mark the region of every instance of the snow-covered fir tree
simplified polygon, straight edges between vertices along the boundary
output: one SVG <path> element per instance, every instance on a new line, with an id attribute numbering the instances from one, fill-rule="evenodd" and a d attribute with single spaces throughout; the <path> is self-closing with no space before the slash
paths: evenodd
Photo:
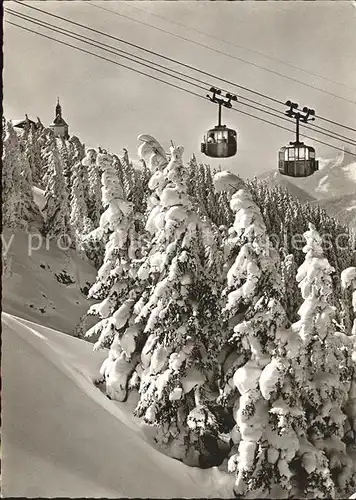
<path id="1" fill-rule="evenodd" d="M 44 127 L 42 123 L 38 120 L 36 127 L 36 148 L 38 148 L 38 153 L 40 160 L 38 163 L 38 171 L 36 174 L 36 184 L 41 188 L 45 189 L 46 178 L 48 167 L 48 157 L 47 153 L 49 148 L 55 143 L 55 138 L 54 134 L 52 130 Z"/>
<path id="2" fill-rule="evenodd" d="M 296 468 L 298 475 L 294 479 L 294 495 L 310 498 L 327 498 L 349 494 L 355 486 L 355 465 L 347 450 L 345 442 L 345 422 L 347 418 L 345 411 L 349 396 L 353 374 L 352 363 L 350 353 L 352 342 L 346 335 L 337 332 L 334 321 L 335 309 L 332 305 L 333 283 L 331 277 L 334 271 L 323 253 L 322 240 L 313 224 L 309 224 L 309 230 L 303 234 L 307 243 L 304 248 L 305 260 L 298 270 L 297 279 L 304 301 L 298 312 L 300 320 L 292 325 L 292 330 L 297 336 L 299 346 L 292 360 L 293 392 L 298 395 L 299 405 L 303 412 L 304 426 L 298 430 L 299 448 L 297 453 Z"/>
<path id="3" fill-rule="evenodd" d="M 118 172 L 119 178 L 122 183 L 125 195 L 128 201 L 131 201 L 134 205 L 134 209 L 137 214 L 139 213 L 144 214 L 147 206 L 148 184 L 150 176 L 150 171 L 147 167 L 143 158 L 141 161 L 142 168 L 135 168 L 129 158 L 128 152 L 125 148 L 120 156 L 113 155 L 114 161 L 114 165 Z"/>
<path id="4" fill-rule="evenodd" d="M 31 124 L 27 114 L 25 116 L 24 126 L 22 132 L 19 137 L 19 139 L 21 150 L 25 155 L 29 164 L 31 172 L 31 176 L 33 179 L 34 169 L 34 163 L 32 142 L 30 136 L 32 136 L 31 132 L 33 128 Z"/>
<path id="5" fill-rule="evenodd" d="M 71 136 L 68 142 L 73 146 L 72 154 L 71 159 L 72 164 L 74 164 L 79 161 L 83 160 L 85 156 L 85 146 L 82 144 L 77 136 Z"/>
<path id="6" fill-rule="evenodd" d="M 94 149 L 91 148 L 86 150 L 86 155 L 82 161 L 82 165 L 87 169 L 88 181 L 88 215 L 91 220 L 94 227 L 98 227 L 100 220 L 100 216 L 102 212 L 101 193 L 101 173 L 98 165 L 96 161 L 97 153 Z"/>
<path id="7" fill-rule="evenodd" d="M 18 203 L 18 192 L 16 188 L 16 179 L 18 175 L 19 165 L 19 151 L 18 139 L 11 122 L 6 121 L 3 130 L 5 134 L 3 141 L 2 164 L 2 220 L 4 225 L 11 228 L 15 228 L 17 224 L 16 212 Z"/>
<path id="8" fill-rule="evenodd" d="M 134 167 L 133 172 L 135 179 L 135 188 L 133 192 L 132 201 L 134 204 L 136 213 L 141 213 L 143 217 L 147 208 L 147 200 L 149 192 L 148 184 L 150 177 L 150 172 L 143 160 L 141 160 L 141 167 L 136 169 Z"/>
<path id="9" fill-rule="evenodd" d="M 128 377 L 132 374 L 138 356 L 134 356 L 137 338 L 140 333 L 140 328 L 134 324 L 132 320 L 134 303 L 138 300 L 140 291 L 135 285 L 136 272 L 138 265 L 134 262 L 139 256 L 139 246 L 135 226 L 133 204 L 125 199 L 122 185 L 119 179 L 111 156 L 100 152 L 97 157 L 97 162 L 102 172 L 102 200 L 105 211 L 101 216 L 99 230 L 111 233 L 105 248 L 104 261 L 98 272 L 96 283 L 90 288 L 89 297 L 102 301 L 90 308 L 89 314 L 98 314 L 102 319 L 87 332 L 87 336 L 97 336 L 96 349 L 106 346 L 110 346 L 109 356 L 104 362 L 101 368 L 101 372 L 105 380 L 106 392 L 111 398 L 122 401 L 126 398 Z"/>
<path id="10" fill-rule="evenodd" d="M 40 215 L 38 207 L 35 202 L 33 196 L 33 183 L 31 169 L 25 152 L 20 152 L 19 161 L 20 170 L 18 179 L 16 181 L 16 186 L 19 192 L 19 197 L 18 212 L 20 220 L 24 222 L 26 226 L 28 222 L 35 220 Z"/>
<path id="11" fill-rule="evenodd" d="M 246 181 L 255 202 L 260 208 L 269 234 L 274 236 L 272 242 L 276 248 L 280 250 L 284 256 L 293 255 L 296 266 L 300 266 L 304 260 L 303 243 L 300 235 L 305 231 L 305 220 L 310 221 L 316 226 L 323 241 L 324 252 L 331 265 L 336 269 L 332 277 L 334 292 L 332 299 L 336 309 L 336 321 L 347 328 L 351 321 L 350 314 L 350 307 L 342 294 L 340 276 L 342 270 L 356 264 L 356 255 L 354 251 L 353 232 L 334 218 L 330 216 L 316 204 L 310 204 L 301 202 L 279 186 L 270 186 L 265 182 L 255 179 Z M 298 297 L 297 281 L 290 281 L 289 297 Z M 294 314 L 298 311 L 296 307 Z"/>
<path id="12" fill-rule="evenodd" d="M 70 221 L 72 229 L 72 234 L 76 241 L 77 248 L 80 249 L 83 236 L 89 233 L 93 228 L 92 221 L 89 219 L 85 193 L 84 171 L 87 168 L 83 166 L 81 162 L 77 162 L 72 169 L 72 184 L 70 200 L 71 200 L 71 204 Z"/>
<path id="13" fill-rule="evenodd" d="M 82 244 L 82 249 L 86 255 L 93 263 L 98 270 L 103 264 L 106 243 L 111 232 L 110 226 L 105 217 L 102 220 L 100 215 L 108 206 L 106 200 L 102 199 L 102 191 L 104 187 L 101 167 L 114 164 L 113 160 L 113 156 L 102 153 L 101 147 L 98 154 L 97 150 L 89 149 L 82 162 L 87 171 L 88 188 L 87 191 L 87 201 L 88 213 L 95 229 L 83 237 Z M 115 181 L 115 185 L 119 184 L 122 191 L 122 183 L 116 174 Z M 100 199 L 100 207 L 98 201 Z"/>
<path id="14" fill-rule="evenodd" d="M 351 267 L 344 270 L 341 275 L 341 280 L 343 289 L 349 291 L 351 297 L 351 301 L 354 317 L 352 331 L 352 335 L 356 335 L 356 267 Z"/>
<path id="15" fill-rule="evenodd" d="M 104 170 L 102 178 L 103 204 L 110 211 L 110 195 L 114 204 L 119 203 L 122 208 L 122 218 L 117 220 L 110 228 L 113 232 L 106 246 L 104 262 L 98 274 L 97 282 L 90 291 L 90 296 L 95 298 L 104 299 L 101 304 L 91 309 L 92 313 L 99 312 L 103 318 L 101 322 L 89 331 L 87 335 L 100 334 L 97 347 L 101 346 L 104 342 L 111 346 L 108 358 L 104 361 L 101 371 L 104 376 L 107 396 L 121 401 L 126 399 L 128 390 L 138 386 L 139 382 L 139 371 L 135 370 L 140 360 L 140 355 L 145 337 L 142 325 L 135 322 L 137 315 L 133 307 L 138 300 L 142 298 L 145 288 L 150 285 L 147 280 L 138 278 L 137 273 L 141 263 L 140 259 L 149 243 L 149 238 L 145 239 L 141 232 L 139 241 L 136 233 L 137 223 L 137 214 L 133 203 L 127 200 L 128 194 L 125 190 L 123 173 L 120 160 L 114 157 L 112 163 L 105 161 L 105 156 L 99 154 L 97 158 L 100 168 Z M 157 164 L 166 165 L 165 154 L 159 156 L 151 147 L 147 147 L 147 141 L 144 140 L 139 152 L 150 164 L 152 171 L 156 170 Z M 101 227 L 106 231 L 108 217 L 104 213 L 101 219 Z M 111 304 L 105 318 L 102 310 L 107 304 Z M 118 238 L 123 242 L 122 246 L 116 244 Z M 152 204 L 153 209 L 157 203 L 155 199 Z M 146 139 L 150 136 L 139 136 Z M 147 222 L 148 230 L 152 229 Z M 122 239 L 125 233 L 127 238 Z"/>
<path id="16" fill-rule="evenodd" d="M 353 319 L 353 324 L 350 341 L 351 345 L 350 349 L 350 353 L 352 361 L 353 371 L 351 386 L 349 391 L 348 400 L 346 407 L 346 414 L 348 418 L 345 423 L 345 437 L 344 442 L 346 443 L 349 454 L 353 459 L 354 468 L 356 470 L 356 267 L 351 267 L 344 270 L 341 275 L 342 287 L 351 295 L 351 299 L 354 318 Z M 354 474 L 356 475 L 356 471 L 354 470 Z"/>
<path id="17" fill-rule="evenodd" d="M 72 143 L 71 143 L 63 137 L 55 139 L 57 146 L 61 159 L 63 167 L 63 173 L 65 181 L 66 188 L 68 195 L 68 199 L 70 196 L 72 185 L 72 179 L 73 163 L 71 158 L 74 154 L 73 149 L 74 149 Z"/>
<path id="18" fill-rule="evenodd" d="M 98 230 L 102 234 L 112 232 L 106 246 L 103 264 L 99 270 L 96 282 L 89 292 L 89 296 L 102 301 L 99 305 L 92 307 L 89 313 L 101 315 L 102 320 L 87 332 L 88 336 L 94 335 L 99 336 L 96 346 L 98 348 L 104 345 L 110 346 L 110 352 L 101 369 L 105 382 L 106 392 L 109 397 L 121 401 L 126 399 L 128 389 L 138 386 L 139 380 L 138 372 L 134 370 L 139 362 L 139 356 L 142 349 L 142 325 L 134 323 L 137 315 L 133 309 L 134 304 L 141 298 L 146 286 L 150 286 L 146 280 L 137 278 L 137 272 L 140 265 L 140 258 L 149 242 L 144 239 L 142 233 L 139 244 L 136 232 L 137 222 L 133 204 L 128 202 L 123 183 L 124 179 L 120 159 L 99 153 L 97 157 L 98 168 L 102 171 L 102 200 L 105 211 L 101 218 Z M 140 136 L 143 143 L 138 151 L 149 163 L 153 172 L 158 166 L 167 164 L 164 151 L 157 154 L 145 139 L 155 140 L 149 136 Z M 154 209 L 158 201 L 154 197 L 150 208 Z M 147 221 L 148 231 L 153 228 Z M 93 234 L 94 242 L 98 236 Z"/>
<path id="19" fill-rule="evenodd" d="M 3 143 L 3 147 L 2 164 L 3 168 L 2 183 L 2 189 L 3 205 L 2 209 L 3 215 L 3 223 L 8 227 L 14 228 L 18 227 L 20 228 L 27 227 L 28 223 L 35 220 L 39 215 L 39 210 L 34 202 L 32 188 L 32 179 L 30 167 L 25 153 L 22 149 L 19 139 L 13 127 L 11 122 L 7 121 L 5 127 L 5 135 Z"/>
<path id="20" fill-rule="evenodd" d="M 62 164 L 64 177 L 69 200 L 72 188 L 73 178 L 73 168 L 76 164 L 84 159 L 85 155 L 85 148 L 77 136 L 73 136 L 69 139 L 59 138 L 55 138 L 56 145 L 59 152 Z M 86 178 L 84 177 L 85 184 L 84 189 L 85 194 L 87 197 L 88 189 L 88 183 Z"/>
<path id="21" fill-rule="evenodd" d="M 49 144 L 45 155 L 47 164 L 47 170 L 45 180 L 45 192 L 46 204 L 43 210 L 45 217 L 45 232 L 49 238 L 54 238 L 59 237 L 64 240 L 60 243 L 66 247 L 72 240 L 70 224 L 70 219 L 68 197 L 63 171 L 63 166 L 55 140 Z"/>
<path id="22" fill-rule="evenodd" d="M 297 320 L 297 312 L 301 303 L 301 299 L 300 294 L 295 294 L 295 287 L 290 285 L 295 283 L 298 267 L 295 260 L 294 254 L 283 255 L 284 253 L 282 248 L 281 263 L 281 271 L 283 283 L 284 292 L 283 297 L 283 305 L 287 315 L 288 319 L 292 322 Z"/>
<path id="23" fill-rule="evenodd" d="M 217 446 L 219 426 L 215 412 L 216 403 L 218 364 L 216 358 L 219 341 L 218 310 L 218 298 L 215 284 L 209 277 L 204 236 L 212 229 L 199 216 L 187 192 L 187 171 L 182 162 L 183 147 L 171 148 L 171 160 L 165 168 L 154 173 L 149 184 L 155 191 L 157 204 L 151 211 L 146 224 L 156 236 L 150 252 L 138 272 L 139 278 L 150 279 L 155 283 L 134 307 L 138 315 L 136 322 L 144 322 L 147 339 L 141 355 L 139 401 L 135 412 L 149 424 L 157 426 L 156 440 L 171 455 L 196 465 L 210 446 Z"/>
<path id="24" fill-rule="evenodd" d="M 127 198 L 131 200 L 134 188 L 134 170 L 131 162 L 130 161 L 128 152 L 124 147 L 123 154 L 120 161 L 122 171 L 123 181 L 123 185 Z"/>
<path id="25" fill-rule="evenodd" d="M 189 162 L 189 170 L 188 191 L 190 195 L 197 199 L 197 205 L 200 213 L 209 217 L 217 226 L 224 225 L 231 225 L 233 218 L 231 210 L 229 206 L 229 192 L 232 186 L 225 182 L 223 188 L 221 182 L 218 182 L 219 188 L 215 187 L 215 180 L 213 181 L 219 173 L 223 174 L 220 180 L 224 179 L 225 181 L 232 180 L 235 182 L 239 177 L 227 171 L 221 172 L 212 172 L 210 165 L 198 164 L 194 154 Z"/>
<path id="26" fill-rule="evenodd" d="M 262 216 L 247 189 L 241 189 L 232 196 L 231 207 L 235 215 L 235 222 L 230 234 L 231 246 L 239 246 L 239 253 L 228 273 L 226 290 L 227 302 L 224 312 L 235 329 L 230 339 L 231 347 L 224 364 L 225 383 L 220 399 L 228 401 L 233 410 L 233 416 L 236 424 L 231 433 L 231 437 L 234 444 L 228 466 L 230 472 L 236 472 L 235 495 L 253 497 L 283 495 L 283 490 L 288 488 L 291 475 L 289 463 L 295 455 L 296 435 L 290 423 L 286 419 L 278 434 L 278 427 L 272 424 L 273 411 L 277 412 L 277 420 L 283 420 L 283 415 L 278 416 L 279 406 L 279 398 L 285 397 L 287 406 L 289 391 L 281 388 L 285 365 L 280 352 L 279 332 L 284 332 L 288 322 L 281 301 L 283 293 L 282 281 L 279 272 L 279 256 L 269 240 Z"/>
<path id="27" fill-rule="evenodd" d="M 233 414 L 236 424 L 231 434 L 234 445 L 228 469 L 237 473 L 235 492 L 238 496 L 301 497 L 327 497 L 350 491 L 354 480 L 352 462 L 343 442 L 345 434 L 343 408 L 347 402 L 351 382 L 350 343 L 343 334 L 337 334 L 332 318 L 334 310 L 329 303 L 333 287 L 331 277 L 332 268 L 322 254 L 321 241 L 313 226 L 305 235 L 307 241 L 305 262 L 297 274 L 305 301 L 300 310 L 301 320 L 289 331 L 285 312 L 282 308 L 284 292 L 279 272 L 280 266 L 278 255 L 269 240 L 263 219 L 250 194 L 241 189 L 232 197 L 231 206 L 236 215 L 234 227 L 230 234 L 230 247 L 240 247 L 239 253 L 228 274 L 227 305 L 224 312 L 235 326 L 231 342 L 234 351 L 228 353 L 224 364 L 225 384 L 221 397 L 233 407 Z"/>
<path id="28" fill-rule="evenodd" d="M 36 124 L 30 122 L 27 115 L 22 133 L 20 137 L 20 141 L 23 146 L 23 152 L 24 152 L 30 167 L 31 172 L 32 182 L 37 185 L 40 184 L 43 173 L 42 171 L 43 167 L 43 164 L 41 152 L 41 141 L 39 140 L 43 131 L 43 125 L 39 122 Z"/>

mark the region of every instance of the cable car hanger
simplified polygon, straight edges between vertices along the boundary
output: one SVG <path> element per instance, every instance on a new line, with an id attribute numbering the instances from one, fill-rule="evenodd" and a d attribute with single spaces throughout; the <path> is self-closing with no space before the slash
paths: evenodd
<path id="1" fill-rule="evenodd" d="M 315 121 L 315 110 L 307 107 L 303 107 L 302 113 L 300 110 L 294 111 L 298 109 L 298 103 L 294 103 L 289 100 L 284 104 L 291 108 L 284 113 L 289 117 L 296 119 L 296 143 L 290 142 L 291 146 L 292 145 L 304 144 L 299 141 L 300 123 L 301 119 L 304 123 L 308 123 L 308 121 Z"/>
<path id="2" fill-rule="evenodd" d="M 208 130 L 201 145 L 201 151 L 207 156 L 217 158 L 224 158 L 234 156 L 237 151 L 237 135 L 235 130 L 227 127 L 221 123 L 222 113 L 222 107 L 232 108 L 232 101 L 238 101 L 237 96 L 229 93 L 222 94 L 222 90 L 211 86 L 210 91 L 212 95 L 207 94 L 207 98 L 212 102 L 218 105 L 218 124 L 212 129 Z"/>
<path id="3" fill-rule="evenodd" d="M 215 96 L 217 95 L 221 95 L 222 91 L 220 89 L 213 87 L 211 87 L 209 91 L 213 93 L 213 94 L 212 98 L 208 93 L 207 95 L 208 99 L 213 103 L 217 103 L 219 107 L 218 118 L 218 127 L 222 126 L 221 123 L 221 112 L 222 106 L 229 108 L 232 108 L 232 104 L 231 102 L 232 100 L 236 101 L 238 100 L 236 95 L 231 95 L 233 94 L 227 93 L 225 94 L 225 98 L 228 100 L 224 100 L 224 98 L 219 98 Z"/>

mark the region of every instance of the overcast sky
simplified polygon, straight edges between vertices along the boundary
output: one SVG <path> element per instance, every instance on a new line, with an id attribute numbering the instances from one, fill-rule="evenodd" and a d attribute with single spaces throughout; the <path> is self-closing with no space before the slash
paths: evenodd
<path id="1" fill-rule="evenodd" d="M 313 107 L 323 117 L 355 126 L 356 110 L 355 105 L 207 49 L 93 6 L 97 5 L 164 29 L 302 81 L 351 100 L 356 101 L 356 91 L 292 68 L 276 61 L 206 36 L 150 14 L 155 14 L 276 58 L 356 89 L 356 9 L 352 2 L 341 1 L 235 2 L 91 2 L 54 1 L 50 2 L 30 2 L 35 6 L 140 45 L 283 101 L 291 98 L 303 106 Z M 167 149 L 171 140 L 185 147 L 185 160 L 195 152 L 199 160 L 231 170 L 244 176 L 250 176 L 275 168 L 278 148 L 295 138 L 289 133 L 227 109 L 223 116 L 223 123 L 238 130 L 239 138 L 238 156 L 228 160 L 212 160 L 200 154 L 200 142 L 205 130 L 216 124 L 217 112 L 213 104 L 115 65 L 5 24 L 4 45 L 4 113 L 7 118 L 20 119 L 26 113 L 34 120 L 38 115 L 46 126 L 53 120 L 57 95 L 60 99 L 70 134 L 76 135 L 88 146 L 101 146 L 118 153 L 125 146 L 135 159 L 138 133 L 147 133 L 155 136 Z M 129 50 L 116 42 L 79 28 L 72 27 L 13 2 L 6 2 L 4 6 L 37 18 L 42 19 Z M 338 153 L 330 148 L 305 140 L 316 147 L 318 156 L 331 157 Z M 5 19 L 42 32 L 49 32 L 6 14 Z M 351 133 L 320 121 L 315 123 L 346 135 Z M 236 108 L 253 113 L 251 109 L 235 103 Z M 80 45 L 58 34 L 52 36 Z M 315 135 L 326 142 L 340 143 L 324 137 Z M 121 60 L 117 56 L 106 54 L 110 59 Z M 238 89 L 225 85 L 232 92 L 238 93 Z M 252 94 L 241 92 L 245 96 L 254 99 Z"/>

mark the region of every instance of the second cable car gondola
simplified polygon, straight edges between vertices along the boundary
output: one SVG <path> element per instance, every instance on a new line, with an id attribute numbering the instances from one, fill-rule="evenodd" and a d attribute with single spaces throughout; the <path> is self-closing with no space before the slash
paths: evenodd
<path id="1" fill-rule="evenodd" d="M 291 108 L 286 113 L 287 116 L 296 119 L 296 142 L 290 142 L 290 145 L 282 147 L 279 151 L 278 160 L 278 169 L 281 174 L 292 177 L 308 177 L 318 170 L 318 162 L 315 157 L 315 148 L 306 145 L 299 140 L 299 123 L 301 119 L 305 123 L 314 120 L 315 112 L 314 110 L 306 107 L 304 107 L 302 111 L 297 110 L 299 104 L 288 101 L 285 104 Z"/>
<path id="2" fill-rule="evenodd" d="M 282 147 L 279 151 L 279 172 L 283 175 L 294 177 L 306 177 L 311 175 L 318 170 L 318 162 L 315 158 L 315 150 L 312 146 L 307 146 L 302 142 L 297 143 L 295 142 L 288 146 Z"/>
<path id="3" fill-rule="evenodd" d="M 207 156 L 215 158 L 227 158 L 235 155 L 237 151 L 237 135 L 236 131 L 221 124 L 221 117 L 222 105 L 229 108 L 233 107 L 231 101 L 233 100 L 237 101 L 237 97 L 228 93 L 226 95 L 226 100 L 216 97 L 217 94 L 221 94 L 221 90 L 213 87 L 209 90 L 213 93 L 213 97 L 206 95 L 212 102 L 217 103 L 219 107 L 218 118 L 218 124 L 212 129 L 208 130 L 201 145 L 201 151 Z"/>

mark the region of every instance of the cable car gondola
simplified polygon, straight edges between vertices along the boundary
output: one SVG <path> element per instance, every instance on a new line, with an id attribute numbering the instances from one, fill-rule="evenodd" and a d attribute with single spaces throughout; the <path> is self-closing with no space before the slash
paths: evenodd
<path id="1" fill-rule="evenodd" d="M 225 96 L 227 100 L 221 98 L 217 98 L 215 94 L 221 94 L 221 90 L 213 87 L 209 90 L 213 93 L 213 97 L 207 96 L 211 101 L 219 105 L 218 121 L 218 125 L 212 129 L 208 130 L 201 145 L 201 151 L 207 156 L 215 158 L 227 158 L 235 155 L 237 151 L 237 135 L 236 131 L 221 124 L 221 113 L 222 105 L 229 108 L 233 107 L 231 101 L 233 100 L 237 101 L 237 97 L 228 93 Z"/>
<path id="2" fill-rule="evenodd" d="M 318 162 L 315 158 L 315 148 L 306 145 L 299 140 L 299 124 L 300 120 L 306 123 L 310 120 L 314 120 L 315 111 L 311 109 L 304 107 L 302 112 L 293 110 L 298 108 L 298 104 L 287 100 L 286 105 L 291 108 L 285 113 L 288 116 L 296 119 L 296 142 L 290 142 L 290 145 L 282 147 L 279 151 L 278 160 L 278 169 L 281 174 L 292 177 L 308 177 L 318 170 Z"/>
<path id="3" fill-rule="evenodd" d="M 311 175 L 318 170 L 318 162 L 315 158 L 315 150 L 312 146 L 307 146 L 302 142 L 295 142 L 288 146 L 282 147 L 279 151 L 279 172 L 283 175 L 294 177 L 306 177 Z"/>

